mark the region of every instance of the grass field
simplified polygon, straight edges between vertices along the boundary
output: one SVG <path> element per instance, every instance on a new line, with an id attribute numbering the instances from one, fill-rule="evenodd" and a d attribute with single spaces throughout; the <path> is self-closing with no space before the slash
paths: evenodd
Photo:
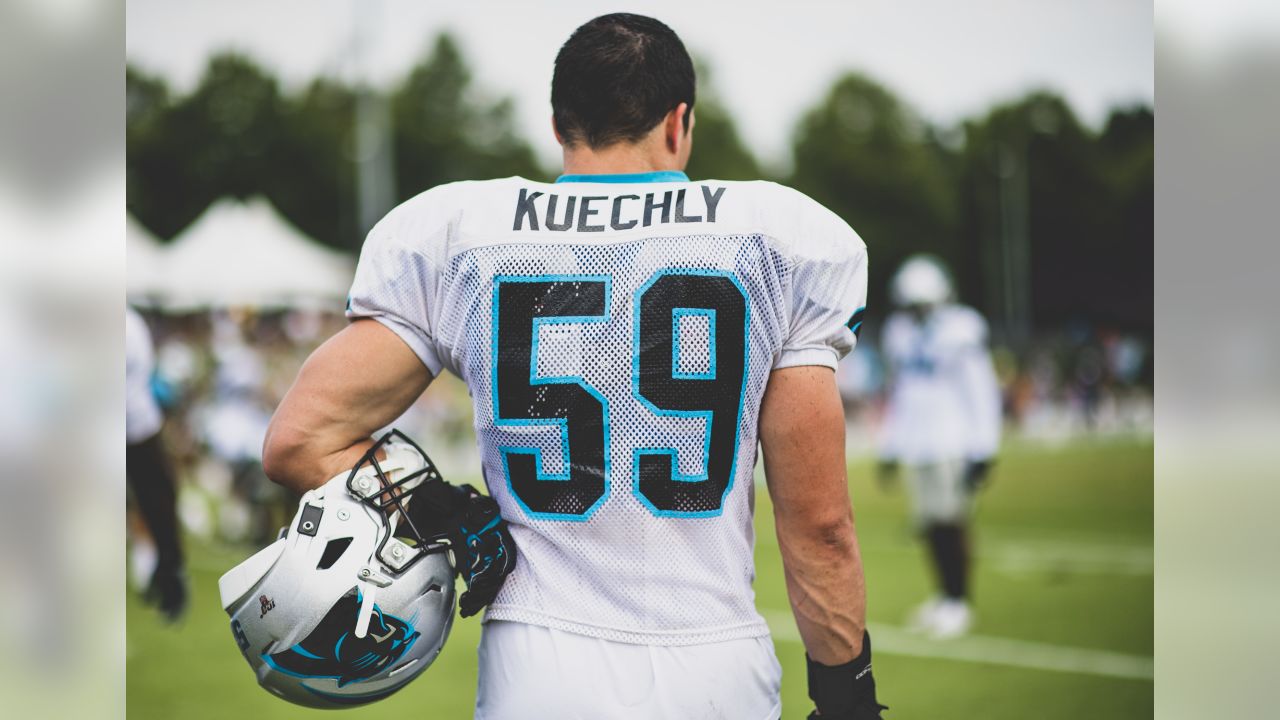
<path id="1" fill-rule="evenodd" d="M 909 529 L 902 492 L 886 494 L 873 484 L 870 464 L 856 463 L 850 469 L 869 590 L 869 616 L 876 643 L 876 675 L 882 701 L 892 707 L 888 719 L 1141 718 L 1152 716 L 1152 503 L 1153 447 L 1149 441 L 1098 441 L 1048 449 L 1016 444 L 1006 449 L 977 514 L 976 627 L 971 637 L 940 644 L 901 631 L 905 615 L 930 592 L 927 567 Z M 257 688 L 227 629 L 227 619 L 218 606 L 216 582 L 220 573 L 246 556 L 248 550 L 190 547 L 195 603 L 181 626 L 165 627 L 134 597 L 128 603 L 128 711 L 131 718 L 198 719 L 315 717 L 320 712 L 293 707 Z M 364 718 L 468 718 L 473 707 L 479 622 L 459 619 L 440 659 L 411 686 L 389 700 L 349 713 Z M 802 718 L 808 713 L 802 648 L 789 616 L 767 494 L 758 493 L 757 603 L 772 625 L 783 669 L 784 718 Z"/>

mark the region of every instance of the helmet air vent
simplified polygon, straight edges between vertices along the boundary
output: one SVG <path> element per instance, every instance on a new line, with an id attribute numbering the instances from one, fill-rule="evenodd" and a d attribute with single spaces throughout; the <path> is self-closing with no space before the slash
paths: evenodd
<path id="1" fill-rule="evenodd" d="M 326 570 L 331 568 L 342 556 L 353 541 L 352 537 L 346 537 L 329 541 L 316 567 L 319 570 Z"/>

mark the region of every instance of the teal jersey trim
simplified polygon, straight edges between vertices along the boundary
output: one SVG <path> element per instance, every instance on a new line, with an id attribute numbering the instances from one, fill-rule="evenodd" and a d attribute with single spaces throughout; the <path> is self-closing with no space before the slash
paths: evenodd
<path id="1" fill-rule="evenodd" d="M 621 174 L 588 174 L 562 175 L 556 179 L 556 183 L 578 182 L 593 183 L 648 183 L 671 182 L 688 182 L 689 179 L 685 173 L 680 171 L 654 171 L 656 172 Z"/>

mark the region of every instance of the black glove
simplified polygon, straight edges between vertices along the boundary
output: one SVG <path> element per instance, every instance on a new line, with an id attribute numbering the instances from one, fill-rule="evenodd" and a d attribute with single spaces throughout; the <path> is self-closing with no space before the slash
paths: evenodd
<path id="1" fill-rule="evenodd" d="M 815 702 L 816 710 L 808 716 L 810 720 L 880 720 L 882 710 L 889 709 L 877 702 L 871 663 L 871 643 L 868 632 L 864 632 L 862 653 L 849 663 L 837 666 L 827 666 L 813 660 L 806 655 L 808 677 L 809 697 Z"/>
<path id="2" fill-rule="evenodd" d="M 516 546 L 494 500 L 481 494 L 471 485 L 456 486 L 440 480 L 426 481 L 414 491 L 414 498 L 411 502 L 414 523 L 424 532 L 430 535 L 443 530 L 453 549 L 456 568 L 469 589 L 459 597 L 460 614 L 464 617 L 471 617 L 493 601 L 507 576 L 515 569 L 517 555 Z"/>
<path id="3" fill-rule="evenodd" d="M 460 533 L 462 543 L 454 546 L 459 571 L 469 589 L 459 599 L 460 614 L 464 617 L 472 616 L 494 600 L 505 579 L 515 568 L 517 556 L 516 547 L 505 520 L 501 518 L 496 500 L 480 494 L 471 485 L 462 486 L 471 494 Z"/>
<path id="4" fill-rule="evenodd" d="M 985 484 L 993 462 L 989 459 L 984 459 L 980 460 L 972 460 L 967 463 L 964 476 L 964 482 L 967 489 L 971 492 L 977 491 L 981 486 Z"/>
<path id="5" fill-rule="evenodd" d="M 898 461 L 889 459 L 882 459 L 877 463 L 876 474 L 877 481 L 882 490 L 889 491 L 896 483 L 898 468 Z"/>
<path id="6" fill-rule="evenodd" d="M 189 595 L 186 577 L 181 567 L 161 564 L 154 571 L 144 596 L 145 600 L 155 606 L 169 623 L 177 622 L 186 612 Z"/>

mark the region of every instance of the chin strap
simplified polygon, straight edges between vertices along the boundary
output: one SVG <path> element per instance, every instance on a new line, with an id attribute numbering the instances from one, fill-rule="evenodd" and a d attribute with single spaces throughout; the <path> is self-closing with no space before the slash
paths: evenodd
<path id="1" fill-rule="evenodd" d="M 362 638 L 366 637 L 371 619 L 375 603 L 375 596 L 377 586 L 367 582 L 361 582 L 359 585 L 362 598 L 354 633 L 357 638 Z"/>

